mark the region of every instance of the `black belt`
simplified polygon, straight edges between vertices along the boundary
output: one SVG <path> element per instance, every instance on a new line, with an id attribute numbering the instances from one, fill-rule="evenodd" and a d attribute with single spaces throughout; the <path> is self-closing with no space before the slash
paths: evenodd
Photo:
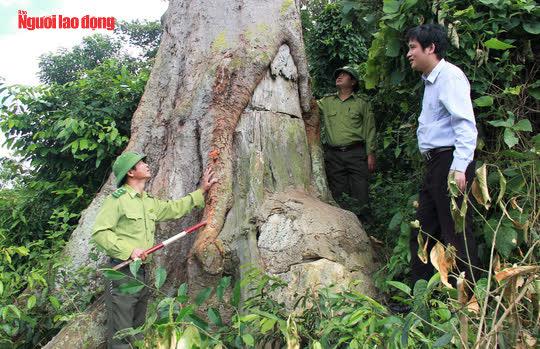
<path id="1" fill-rule="evenodd" d="M 437 154 L 448 151 L 452 151 L 456 148 L 452 146 L 453 147 L 440 147 L 431 149 L 427 151 L 422 154 L 424 158 L 427 162 L 431 161 Z"/>
<path id="2" fill-rule="evenodd" d="M 344 152 L 364 146 L 364 142 L 357 142 L 348 145 L 342 146 L 335 146 L 325 145 L 326 148 L 331 150 Z"/>

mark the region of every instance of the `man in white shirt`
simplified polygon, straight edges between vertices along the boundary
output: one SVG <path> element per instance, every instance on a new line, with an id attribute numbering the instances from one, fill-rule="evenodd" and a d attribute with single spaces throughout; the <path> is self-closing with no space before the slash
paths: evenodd
<path id="1" fill-rule="evenodd" d="M 437 24 L 426 24 L 410 29 L 406 34 L 409 49 L 407 56 L 413 69 L 422 73 L 425 88 L 417 133 L 419 149 L 425 160 L 426 171 L 419 195 L 419 206 L 417 210 L 417 217 L 422 231 L 433 237 L 428 240 L 428 254 L 435 243 L 434 238 L 440 241 L 446 246 L 451 245 L 455 247 L 457 252 L 457 266 L 460 272 L 464 270 L 469 281 L 478 276 L 478 268 L 479 262 L 476 245 L 472 232 L 472 209 L 468 210 L 465 220 L 465 228 L 463 233 L 456 232 L 450 208 L 450 199 L 447 182 L 449 176 L 453 177 L 461 191 L 469 190 L 473 180 L 475 167 L 474 154 L 476 146 L 477 132 L 470 94 L 470 84 L 464 73 L 456 66 L 444 60 L 444 55 L 448 45 L 446 32 L 443 27 Z M 413 283 L 420 279 L 429 279 L 433 273 L 433 268 L 430 263 L 424 264 L 418 257 L 417 229 L 411 235 L 411 278 Z M 457 202 L 461 206 L 462 196 Z"/>

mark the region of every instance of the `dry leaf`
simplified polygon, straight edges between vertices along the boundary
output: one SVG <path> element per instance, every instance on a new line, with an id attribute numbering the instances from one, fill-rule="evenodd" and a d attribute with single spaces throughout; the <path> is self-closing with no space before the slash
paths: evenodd
<path id="1" fill-rule="evenodd" d="M 450 288 L 454 288 L 448 281 L 448 275 L 452 268 L 455 263 L 455 255 L 450 251 L 447 252 L 444 247 L 440 242 L 437 242 L 430 252 L 430 259 L 432 264 L 437 270 L 440 273 L 441 281 L 444 285 Z"/>
<path id="2" fill-rule="evenodd" d="M 480 310 L 480 308 L 477 300 L 474 294 L 469 301 L 467 303 L 467 309 L 472 312 L 476 314 L 478 314 Z"/>
<path id="3" fill-rule="evenodd" d="M 540 271 L 540 267 L 538 266 L 518 266 L 514 267 L 506 268 L 494 274 L 496 279 L 499 283 L 504 280 L 510 277 L 512 277 L 518 275 L 526 274 Z"/>
<path id="4" fill-rule="evenodd" d="M 429 263 L 428 262 L 428 257 L 427 248 L 429 240 L 429 236 L 426 240 L 424 244 L 424 242 L 422 233 L 418 233 L 417 237 L 418 245 L 418 252 L 417 250 L 418 258 L 425 264 Z"/>
<path id="5" fill-rule="evenodd" d="M 373 242 L 380 245 L 384 245 L 384 243 L 380 240 L 373 236 L 369 236 L 372 242 Z"/>
<path id="6" fill-rule="evenodd" d="M 534 348 L 536 347 L 537 339 L 531 336 L 528 332 L 522 331 L 524 341 L 527 346 L 527 348 Z"/>
<path id="7" fill-rule="evenodd" d="M 473 196 L 474 196 L 478 203 L 482 204 L 486 210 L 490 208 L 491 204 L 491 199 L 488 188 L 487 183 L 487 168 L 486 164 L 485 164 L 476 170 L 476 176 L 473 182 L 472 189 Z"/>
<path id="8" fill-rule="evenodd" d="M 493 265 L 493 269 L 495 273 L 499 272 L 501 269 L 500 257 L 497 253 L 494 258 Z"/>
<path id="9" fill-rule="evenodd" d="M 523 209 L 517 204 L 517 197 L 512 197 L 510 200 L 511 205 L 513 209 L 515 209 L 519 210 L 520 213 L 523 213 Z"/>

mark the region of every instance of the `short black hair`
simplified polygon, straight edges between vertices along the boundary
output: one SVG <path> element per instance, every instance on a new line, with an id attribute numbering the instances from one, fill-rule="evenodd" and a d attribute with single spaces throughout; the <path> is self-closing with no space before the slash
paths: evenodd
<path id="1" fill-rule="evenodd" d="M 447 35 L 446 31 L 444 27 L 438 24 L 425 24 L 412 28 L 407 31 L 405 39 L 409 42 L 409 41 L 414 40 L 418 41 L 423 49 L 428 48 L 431 44 L 435 44 L 435 53 L 439 59 L 444 58 L 448 45 Z"/>

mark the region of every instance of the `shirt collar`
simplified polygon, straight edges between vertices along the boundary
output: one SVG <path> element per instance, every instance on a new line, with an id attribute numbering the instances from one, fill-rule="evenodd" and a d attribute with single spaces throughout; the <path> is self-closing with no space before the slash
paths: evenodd
<path id="1" fill-rule="evenodd" d="M 344 102 L 351 98 L 355 99 L 356 97 L 357 99 L 357 93 L 353 91 L 351 95 L 341 102 Z M 340 97 L 339 99 L 339 94 L 337 91 L 334 95 L 334 97 L 341 101 Z"/>
<path id="2" fill-rule="evenodd" d="M 127 193 L 132 197 L 130 198 L 134 198 L 137 196 L 142 196 L 143 198 L 146 196 L 146 192 L 143 191 L 142 195 L 139 193 L 133 188 L 129 185 L 125 183 L 123 187 L 126 189 Z"/>
<path id="3" fill-rule="evenodd" d="M 439 62 L 433 69 L 427 77 L 424 75 L 422 75 L 422 79 L 426 82 L 433 84 L 446 63 L 447 62 L 443 59 L 442 58 Z"/>

